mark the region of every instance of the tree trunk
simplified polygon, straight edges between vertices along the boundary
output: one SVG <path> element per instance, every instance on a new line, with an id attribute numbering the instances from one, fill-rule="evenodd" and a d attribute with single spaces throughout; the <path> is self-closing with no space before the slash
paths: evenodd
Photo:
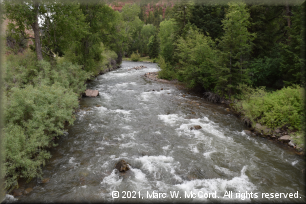
<path id="1" fill-rule="evenodd" d="M 38 61 L 43 60 L 42 51 L 42 49 L 40 39 L 40 31 L 38 23 L 38 9 L 39 5 L 38 3 L 34 3 L 34 8 L 36 13 L 35 14 L 35 21 L 32 25 L 32 28 L 34 33 L 35 43 L 35 47 Z"/>

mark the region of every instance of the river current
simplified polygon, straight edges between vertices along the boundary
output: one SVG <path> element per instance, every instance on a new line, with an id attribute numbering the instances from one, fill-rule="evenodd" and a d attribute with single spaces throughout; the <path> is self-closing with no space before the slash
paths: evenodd
<path id="1" fill-rule="evenodd" d="M 60 138 L 57 146 L 51 150 L 52 156 L 43 169 L 43 177 L 48 178 L 48 182 L 43 182 L 39 179 L 35 180 L 30 193 L 19 197 L 17 202 L 278 202 L 305 202 L 305 163 L 303 159 L 289 150 L 281 147 L 268 139 L 246 135 L 243 130 L 247 129 L 238 118 L 226 110 L 224 106 L 213 104 L 194 94 L 190 94 L 174 85 L 151 81 L 143 77 L 145 73 L 158 71 L 157 65 L 153 63 L 127 62 L 124 61 L 120 69 L 99 76 L 88 84 L 88 89 L 99 89 L 100 96 L 93 98 L 82 98 L 75 122 L 68 130 L 69 134 Z M 114 167 L 116 163 L 122 159 L 129 163 L 131 167 L 126 173 L 119 173 Z M 140 65 L 148 67 L 140 70 L 130 69 Z M 201 125 L 201 130 L 190 129 L 196 125 Z"/>

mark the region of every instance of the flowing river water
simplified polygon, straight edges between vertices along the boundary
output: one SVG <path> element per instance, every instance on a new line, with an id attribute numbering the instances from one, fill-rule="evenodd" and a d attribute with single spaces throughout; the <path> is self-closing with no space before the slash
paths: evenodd
<path id="1" fill-rule="evenodd" d="M 59 138 L 59 145 L 51 150 L 52 156 L 43 169 L 43 177 L 48 179 L 48 183 L 38 179 L 32 186 L 33 190 L 29 194 L 20 196 L 16 202 L 201 202 L 305 202 L 305 176 L 303 171 L 305 164 L 304 159 L 285 148 L 281 148 L 273 142 L 263 138 L 246 135 L 243 131 L 245 127 L 242 122 L 222 106 L 210 103 L 196 95 L 188 93 L 172 84 L 166 84 L 148 80 L 142 77 L 145 73 L 158 71 L 157 65 L 153 63 L 122 62 L 122 68 L 99 76 L 88 84 L 88 89 L 99 89 L 100 96 L 93 98 L 83 98 L 80 103 L 80 110 L 76 116 L 76 120 L 73 126 L 69 127 L 68 135 Z M 131 169 L 125 173 L 119 173 L 114 167 L 116 162 L 123 159 L 130 164 Z M 148 67 L 140 70 L 129 69 L 141 65 Z M 196 125 L 200 125 L 203 129 L 195 130 L 189 129 Z M 281 198 L 270 198 L 280 193 Z M 112 197 L 117 195 L 114 191 L 119 191 L 119 198 Z"/>

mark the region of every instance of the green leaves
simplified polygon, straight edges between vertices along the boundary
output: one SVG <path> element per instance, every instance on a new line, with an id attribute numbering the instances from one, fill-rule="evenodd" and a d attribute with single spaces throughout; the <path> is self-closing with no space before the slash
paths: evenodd
<path id="1" fill-rule="evenodd" d="M 33 178 L 41 175 L 41 165 L 44 164 L 44 160 L 51 157 L 50 153 L 43 149 L 50 145 L 53 137 L 63 134 L 63 125 L 66 120 L 71 124 L 72 124 L 74 120 L 72 113 L 78 106 L 77 95 L 70 89 L 66 89 L 58 84 L 54 84 L 51 86 L 43 85 L 35 87 L 31 85 L 26 85 L 24 89 L 17 88 L 13 88 L 11 94 L 5 113 L 5 122 L 6 126 L 4 130 L 5 134 L 6 160 L 5 164 L 6 168 L 6 189 L 13 185 L 17 178 Z"/>
<path id="2" fill-rule="evenodd" d="M 177 40 L 177 44 L 176 55 L 179 60 L 180 66 L 179 74 L 187 84 L 189 87 L 193 87 L 197 85 L 200 85 L 206 89 L 210 89 L 214 87 L 214 84 L 216 79 L 214 78 L 215 72 L 214 62 L 217 60 L 216 56 L 216 52 L 214 49 L 214 43 L 209 36 L 205 36 L 197 30 L 191 29 L 186 33 L 186 39 L 182 38 L 182 37 Z"/>
<path id="3" fill-rule="evenodd" d="M 270 93 L 266 92 L 263 88 L 252 89 L 247 87 L 244 88 L 244 100 L 239 102 L 234 106 L 241 111 L 241 107 L 244 115 L 250 119 L 254 124 L 258 122 L 271 128 L 279 128 L 285 126 L 289 126 L 296 130 L 302 130 L 302 119 L 305 117 L 304 112 L 304 106 L 305 100 L 303 96 L 304 89 L 299 86 L 292 86 L 294 87 L 289 87 Z"/>

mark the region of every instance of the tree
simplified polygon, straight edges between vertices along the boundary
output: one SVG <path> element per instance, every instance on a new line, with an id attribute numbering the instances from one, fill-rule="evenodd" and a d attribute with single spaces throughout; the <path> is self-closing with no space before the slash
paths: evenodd
<path id="1" fill-rule="evenodd" d="M 173 61 L 174 48 L 175 49 L 174 43 L 176 39 L 175 36 L 175 32 L 178 30 L 177 25 L 174 19 L 168 19 L 170 20 L 166 20 L 160 23 L 160 29 L 158 35 L 158 36 L 160 43 L 160 55 L 164 58 L 166 62 L 172 63 Z"/>
<path id="2" fill-rule="evenodd" d="M 148 45 L 150 37 L 154 35 L 156 32 L 156 28 L 155 26 L 151 24 L 146 24 L 148 25 L 143 25 L 142 29 L 141 30 L 141 53 L 145 55 L 146 54 L 148 54 Z"/>
<path id="3" fill-rule="evenodd" d="M 46 13 L 43 2 L 39 0 L 35 1 L 30 1 L 18 2 L 11 0 L 6 0 L 4 1 L 5 13 L 6 17 L 12 21 L 13 21 L 9 26 L 10 28 L 15 27 L 17 32 L 21 33 L 25 38 L 25 39 L 30 38 L 25 32 L 25 29 L 32 29 L 34 33 L 35 47 L 37 57 L 38 61 L 43 59 L 40 37 L 40 30 L 39 26 L 38 21 L 39 16 L 45 13 Z"/>
<path id="4" fill-rule="evenodd" d="M 177 56 L 180 65 L 179 74 L 181 78 L 188 86 L 192 88 L 198 86 L 202 87 L 206 90 L 213 90 L 215 85 L 216 79 L 216 70 L 215 65 L 218 60 L 218 55 L 216 50 L 214 41 L 208 36 L 204 35 L 196 29 L 191 28 L 186 35 L 186 39 L 180 37 L 177 42 L 177 48 L 175 53 Z"/>
<path id="5" fill-rule="evenodd" d="M 224 30 L 222 28 L 222 22 L 221 22 L 225 15 L 225 11 L 224 10 L 227 6 L 220 5 L 216 5 L 212 4 L 213 5 L 202 4 L 204 5 L 196 5 L 191 9 L 192 14 L 189 22 L 195 25 L 199 28 L 201 32 L 205 34 L 208 33 L 212 38 L 213 39 L 219 38 L 224 34 Z"/>
<path id="6" fill-rule="evenodd" d="M 194 6 L 192 2 L 188 0 L 182 0 L 172 8 L 171 13 L 171 19 L 172 17 L 175 21 L 177 28 L 176 33 L 175 33 L 177 37 L 180 36 L 184 35 L 187 31 L 185 28 L 185 27 L 189 22 L 192 16 L 192 10 Z"/>
<path id="7" fill-rule="evenodd" d="M 152 35 L 149 40 L 148 46 L 149 50 L 149 55 L 151 59 L 156 58 L 158 57 L 159 53 L 159 44 L 157 36 L 157 34 L 153 35 Z"/>
<path id="8" fill-rule="evenodd" d="M 246 66 L 247 60 L 251 50 L 251 42 L 254 38 L 255 34 L 250 33 L 247 28 L 248 28 L 250 24 L 249 19 L 249 14 L 244 3 L 229 3 L 229 8 L 224 20 L 222 21 L 224 32 L 225 32 L 220 41 L 219 46 L 222 55 L 222 59 L 220 69 L 218 75 L 219 75 L 219 79 L 217 83 L 217 88 L 222 94 L 226 93 L 230 98 L 232 94 L 238 93 L 238 85 L 245 83 L 250 83 L 249 75 L 248 75 Z"/>

